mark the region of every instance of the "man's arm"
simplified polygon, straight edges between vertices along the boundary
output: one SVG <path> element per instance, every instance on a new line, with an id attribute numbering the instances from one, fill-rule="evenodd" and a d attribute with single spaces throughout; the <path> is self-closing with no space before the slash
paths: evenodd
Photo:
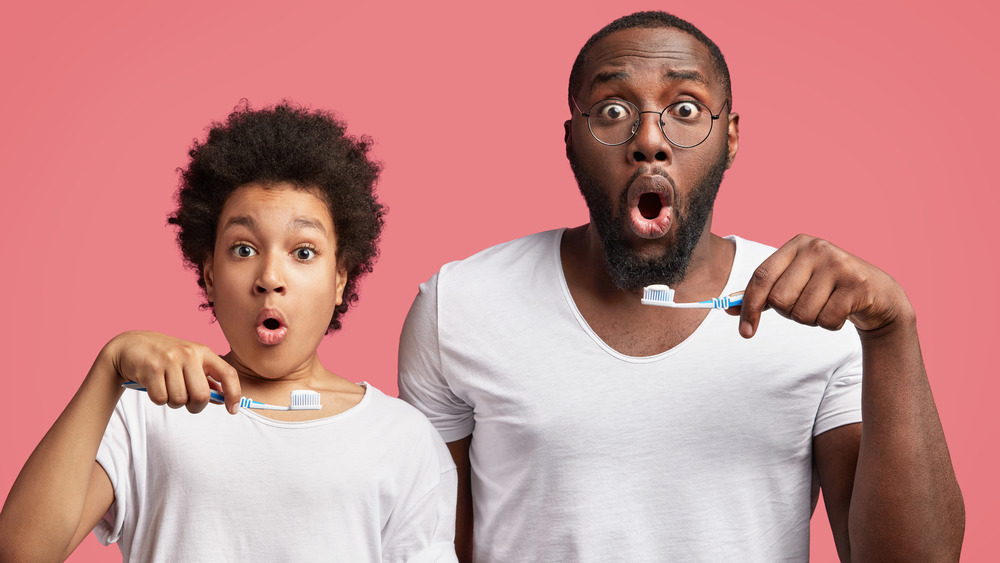
<path id="1" fill-rule="evenodd" d="M 813 458 L 822 492 L 829 522 L 832 530 L 835 543 L 841 561 L 847 562 L 851 560 L 851 552 L 849 528 L 849 514 L 862 433 L 862 423 L 855 423 L 832 429 L 815 437 L 813 441 Z"/>
<path id="2" fill-rule="evenodd" d="M 816 461 L 835 536 L 842 559 L 861 561 L 884 560 L 927 561 L 958 560 L 964 533 L 964 505 L 921 357 L 914 311 L 902 288 L 889 275 L 825 241 L 801 235 L 786 244 L 760 266 L 749 283 L 740 312 L 740 333 L 749 339 L 756 331 L 762 309 L 769 307 L 799 323 L 837 330 L 849 319 L 859 331 L 863 352 L 862 417 L 860 436 L 851 435 L 858 427 L 832 430 L 816 437 Z M 850 473 L 855 440 L 857 455 L 856 472 Z M 843 533 L 845 513 L 849 540 L 844 542 Z"/>
<path id="3" fill-rule="evenodd" d="M 457 468 L 458 482 L 458 489 L 455 538 L 456 552 L 460 563 L 471 563 L 473 551 L 473 510 L 471 484 L 471 468 L 469 454 L 472 435 L 447 444 Z"/>

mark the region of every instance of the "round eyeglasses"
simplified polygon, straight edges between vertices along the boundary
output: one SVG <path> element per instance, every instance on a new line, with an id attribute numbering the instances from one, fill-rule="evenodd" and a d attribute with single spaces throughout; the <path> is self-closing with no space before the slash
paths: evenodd
<path id="1" fill-rule="evenodd" d="M 595 139 L 605 145 L 616 146 L 628 142 L 638 130 L 642 114 L 659 114 L 659 126 L 665 138 L 672 144 L 680 148 L 692 148 L 704 142 L 710 134 L 715 120 L 719 119 L 722 109 L 718 113 L 713 115 L 708 107 L 700 102 L 692 100 L 684 100 L 672 103 L 661 111 L 642 111 L 633 103 L 617 98 L 604 99 L 593 104 L 588 112 L 582 112 L 574 97 L 573 102 L 580 114 L 587 119 L 589 129 Z M 727 99 L 723 109 L 729 103 Z"/>

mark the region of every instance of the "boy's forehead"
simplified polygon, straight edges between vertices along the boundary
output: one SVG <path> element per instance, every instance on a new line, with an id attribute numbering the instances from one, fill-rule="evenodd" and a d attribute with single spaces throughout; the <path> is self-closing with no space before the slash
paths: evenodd
<path id="1" fill-rule="evenodd" d="M 249 228 L 261 228 L 265 226 L 273 228 L 286 228 L 295 230 L 316 229 L 332 235 L 334 231 L 333 219 L 328 205 L 316 190 L 284 184 L 265 185 L 261 184 L 248 184 L 233 191 L 226 200 L 219 218 L 219 225 L 224 229 L 231 225 L 242 225 Z"/>

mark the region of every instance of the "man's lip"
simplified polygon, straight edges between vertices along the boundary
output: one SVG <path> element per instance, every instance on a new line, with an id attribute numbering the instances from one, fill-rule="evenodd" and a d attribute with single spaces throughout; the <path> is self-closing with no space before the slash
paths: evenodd
<path id="1" fill-rule="evenodd" d="M 627 188 L 627 200 L 629 207 L 635 207 L 641 195 L 645 193 L 654 193 L 659 195 L 665 207 L 672 207 L 674 202 L 674 191 L 672 183 L 669 178 L 661 174 L 649 173 L 644 174 L 640 174 L 631 179 Z"/>
<path id="2" fill-rule="evenodd" d="M 644 239 L 656 239 L 666 235 L 672 222 L 674 195 L 673 184 L 665 175 L 653 173 L 635 175 L 627 188 L 626 196 L 629 227 L 635 235 Z M 640 198 L 645 194 L 655 194 L 660 200 L 661 207 L 657 216 L 652 218 L 645 217 L 640 211 L 638 206 Z"/>

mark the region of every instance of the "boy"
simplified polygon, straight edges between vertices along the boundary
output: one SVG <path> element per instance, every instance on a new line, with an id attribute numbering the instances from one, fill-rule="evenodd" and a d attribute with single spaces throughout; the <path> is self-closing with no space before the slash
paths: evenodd
<path id="1" fill-rule="evenodd" d="M 322 367 L 316 351 L 324 334 L 340 329 L 342 316 L 357 298 L 357 283 L 376 259 L 384 212 L 373 191 L 380 167 L 366 158 L 370 140 L 345 136 L 344 126 L 327 113 L 302 110 L 286 104 L 263 110 L 239 108 L 192 148 L 190 165 L 183 172 L 176 213 L 170 218 L 186 261 L 193 269 L 232 350 L 221 358 L 203 346 L 154 333 L 126 332 L 106 344 L 74 398 L 26 462 L 0 514 L 0 560 L 45 560 L 67 557 L 92 528 L 102 543 L 118 542 L 124 561 L 184 560 L 347 561 L 452 561 L 456 475 L 450 455 L 434 429 L 416 410 L 366 384 L 353 384 Z M 293 389 L 319 392 L 321 410 L 257 411 L 238 406 L 242 395 L 267 404 L 287 405 Z M 226 407 L 207 406 L 213 390 L 224 393 Z M 125 381 L 137 381 L 147 393 L 122 389 Z"/>

